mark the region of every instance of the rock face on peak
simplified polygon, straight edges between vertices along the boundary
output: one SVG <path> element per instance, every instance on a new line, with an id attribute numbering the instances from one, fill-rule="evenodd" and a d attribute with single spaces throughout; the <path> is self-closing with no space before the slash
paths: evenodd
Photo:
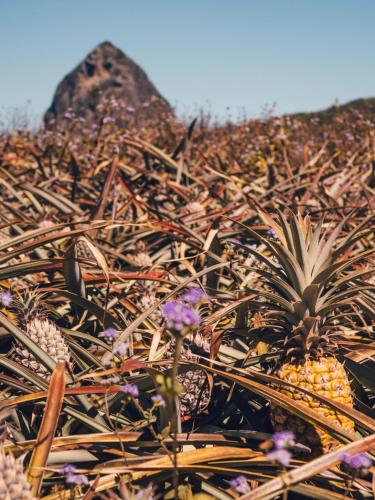
<path id="1" fill-rule="evenodd" d="M 90 52 L 82 62 L 60 82 L 57 88 L 51 105 L 45 114 L 44 121 L 48 123 L 53 119 L 60 120 L 70 108 L 76 115 L 81 116 L 89 120 L 93 119 L 96 107 L 113 98 L 124 108 L 136 111 L 141 110 L 142 119 L 151 119 L 157 108 L 159 112 L 173 113 L 172 109 L 169 104 L 159 93 L 142 69 L 119 49 L 109 42 L 103 42 Z"/>

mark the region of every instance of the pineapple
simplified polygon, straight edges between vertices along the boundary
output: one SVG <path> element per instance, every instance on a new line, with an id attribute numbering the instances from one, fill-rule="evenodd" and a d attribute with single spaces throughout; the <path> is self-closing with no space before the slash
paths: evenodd
<path id="1" fill-rule="evenodd" d="M 56 362 L 61 361 L 65 361 L 69 367 L 71 366 L 69 350 L 61 333 L 57 327 L 47 316 L 46 310 L 42 303 L 40 295 L 36 292 L 27 291 L 16 300 L 16 313 L 20 326 L 26 335 L 27 335 Z M 30 369 L 45 379 L 49 380 L 50 376 L 48 369 L 35 358 L 34 355 L 22 346 L 16 344 L 13 356 L 16 361 Z"/>
<path id="2" fill-rule="evenodd" d="M 337 312 L 352 312 L 353 301 L 358 308 L 365 303 L 367 314 L 375 315 L 375 303 L 368 292 L 372 287 L 362 280 L 372 270 L 353 271 L 353 265 L 369 255 L 371 249 L 350 257 L 343 256 L 349 248 L 364 235 L 372 230 L 364 228 L 371 218 L 364 221 L 349 233 L 346 238 L 338 243 L 338 237 L 343 226 L 349 219 L 349 215 L 328 234 L 322 232 L 322 221 L 314 227 L 308 217 L 302 218 L 300 214 L 291 214 L 288 219 L 280 213 L 278 222 L 263 212 L 261 217 L 272 229 L 268 232 L 270 236 L 265 237 L 248 228 L 249 233 L 265 245 L 271 257 L 262 254 L 253 247 L 247 247 L 249 252 L 268 267 L 259 266 L 255 269 L 260 276 L 261 286 L 253 290 L 262 298 L 254 307 L 263 312 L 267 325 L 266 334 L 271 332 L 272 342 L 277 341 L 283 355 L 274 373 L 282 380 L 291 383 L 296 387 L 280 387 L 280 392 L 309 407 L 335 424 L 352 433 L 355 427 L 351 420 L 308 395 L 298 391 L 299 387 L 352 408 L 353 402 L 349 380 L 343 365 L 335 357 L 339 340 L 344 334 L 343 316 L 338 316 Z M 338 443 L 329 434 L 317 427 L 309 424 L 278 406 L 272 406 L 271 417 L 276 431 L 287 429 L 295 432 L 298 441 L 311 447 L 314 456 L 336 447 Z"/>
<path id="3" fill-rule="evenodd" d="M 87 243 L 84 239 L 80 239 L 75 242 L 76 254 L 77 252 L 77 257 L 81 259 L 86 259 L 88 260 L 93 259 L 93 254 Z"/>
<path id="4" fill-rule="evenodd" d="M 179 397 L 180 407 L 180 412 L 182 420 L 188 420 L 196 414 L 199 415 L 208 406 L 210 398 L 210 391 L 206 372 L 200 368 L 190 368 L 185 372 L 180 373 L 177 378 L 184 388 Z M 181 354 L 181 359 L 187 362 L 191 361 L 196 362 L 200 362 L 200 356 L 209 357 L 210 348 L 208 339 L 204 337 L 199 332 L 194 335 L 190 334 L 184 338 Z M 173 357 L 174 342 L 167 353 L 167 357 Z"/>
<path id="5" fill-rule="evenodd" d="M 16 459 L 13 454 L 6 454 L 2 445 L 0 445 L 0 498 L 3 500 L 32 500 L 33 498 L 31 491 L 31 487 L 27 480 L 26 476 L 24 472 L 22 462 L 20 459 Z"/>
<path id="6" fill-rule="evenodd" d="M 151 267 L 153 263 L 151 257 L 147 251 L 146 246 L 142 241 L 136 242 L 135 249 L 136 251 L 132 254 L 127 255 L 127 261 L 133 266 L 142 268 Z"/>

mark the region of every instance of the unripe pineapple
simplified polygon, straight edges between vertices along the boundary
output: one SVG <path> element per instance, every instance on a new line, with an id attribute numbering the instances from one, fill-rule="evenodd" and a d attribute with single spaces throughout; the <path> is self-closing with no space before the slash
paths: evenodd
<path id="1" fill-rule="evenodd" d="M 127 255 L 127 259 L 131 265 L 138 267 L 151 267 L 153 263 L 151 258 L 148 252 L 147 253 L 146 245 L 141 241 L 140 241 L 136 243 L 136 250 L 133 254 Z"/>
<path id="2" fill-rule="evenodd" d="M 28 292 L 20 295 L 16 301 L 16 311 L 21 329 L 42 349 L 56 362 L 65 361 L 69 367 L 71 364 L 69 350 L 61 333 L 57 327 L 47 316 L 46 310 L 43 306 L 40 296 L 35 292 Z M 48 380 L 50 376 L 48 369 L 35 358 L 35 356 L 22 346 L 16 345 L 14 355 L 14 359 L 18 362 L 44 378 Z"/>
<path id="3" fill-rule="evenodd" d="M 82 239 L 80 239 L 75 242 L 75 246 L 77 253 L 77 257 L 81 259 L 93 259 L 93 254 L 86 241 Z"/>
<path id="4" fill-rule="evenodd" d="M 183 385 L 184 391 L 179 395 L 180 407 L 180 412 L 182 420 L 187 420 L 195 415 L 199 415 L 208 406 L 210 398 L 210 392 L 206 372 L 200 368 L 191 368 L 177 376 L 178 381 Z M 190 334 L 184 338 L 181 354 L 181 360 L 187 361 L 201 362 L 200 356 L 209 357 L 210 345 L 208 339 L 204 337 L 199 332 L 194 335 Z M 173 344 L 167 354 L 168 357 L 173 357 Z"/>
<path id="5" fill-rule="evenodd" d="M 369 233 L 369 229 L 364 229 L 370 217 L 349 233 L 345 239 L 338 243 L 338 237 L 343 226 L 348 220 L 348 216 L 329 233 L 322 234 L 322 222 L 313 228 L 309 218 L 291 214 L 288 220 L 280 213 L 278 223 L 266 214 L 260 213 L 263 219 L 272 229 L 265 238 L 248 227 L 248 231 L 265 245 L 272 258 L 248 246 L 248 251 L 266 265 L 267 269 L 258 266 L 255 271 L 261 276 L 256 291 L 261 299 L 256 305 L 266 320 L 265 337 L 271 335 L 271 343 L 278 346 L 284 353 L 275 372 L 279 378 L 296 386 L 349 407 L 353 406 L 350 384 L 343 365 L 334 357 L 340 345 L 338 340 L 345 335 L 340 321 L 344 317 L 337 312 L 351 312 L 350 306 L 354 301 L 359 309 L 366 302 L 366 313 L 375 317 L 375 304 L 368 292 L 372 287 L 360 279 L 371 271 L 353 271 L 352 264 L 368 256 L 371 249 L 347 258 L 342 255 L 362 236 Z M 306 422 L 280 407 L 272 405 L 271 417 L 276 431 L 289 430 L 294 432 L 298 441 L 310 447 L 314 456 L 336 447 L 339 443 L 326 432 Z M 354 422 L 323 403 L 291 387 L 278 387 L 278 391 L 313 409 L 317 416 L 321 415 L 350 433 L 354 432 Z"/>
<path id="6" fill-rule="evenodd" d="M 138 299 L 136 303 L 138 308 L 142 311 L 144 311 L 155 305 L 158 301 L 157 297 L 155 293 L 152 289 L 148 290 L 143 289 L 141 294 L 140 292 Z M 148 316 L 150 320 L 158 324 L 161 322 L 161 312 L 157 309 Z"/>
<path id="7" fill-rule="evenodd" d="M 31 487 L 27 480 L 26 476 L 24 473 L 22 461 L 20 459 L 16 459 L 13 454 L 6 454 L 2 445 L 0 447 L 0 498 L 3 500 L 32 500 L 33 498 L 31 491 Z"/>

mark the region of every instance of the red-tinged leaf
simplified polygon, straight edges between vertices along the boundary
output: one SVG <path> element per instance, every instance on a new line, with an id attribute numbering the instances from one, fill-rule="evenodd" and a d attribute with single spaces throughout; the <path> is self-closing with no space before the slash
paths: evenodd
<path id="1" fill-rule="evenodd" d="M 64 396 L 64 392 L 66 381 L 65 366 L 65 362 L 59 362 L 52 373 L 47 396 L 46 404 L 41 425 L 38 434 L 36 442 L 31 458 L 28 471 L 28 479 L 32 487 L 32 494 L 38 498 L 41 487 L 44 473 L 43 469 L 46 465 L 52 444 L 61 410 Z"/>
<path id="2" fill-rule="evenodd" d="M 146 367 L 145 363 L 144 363 L 138 359 L 128 359 L 123 362 L 121 368 L 122 371 L 125 372 L 142 369 L 145 369 Z"/>

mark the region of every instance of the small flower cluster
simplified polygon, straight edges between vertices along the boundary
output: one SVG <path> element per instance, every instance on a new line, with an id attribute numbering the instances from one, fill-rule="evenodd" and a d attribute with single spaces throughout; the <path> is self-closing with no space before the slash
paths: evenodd
<path id="1" fill-rule="evenodd" d="M 125 357 L 127 355 L 128 349 L 128 345 L 124 342 L 120 342 L 113 347 L 112 351 L 113 355 L 117 355 L 121 357 Z"/>
<path id="2" fill-rule="evenodd" d="M 127 384 L 120 387 L 120 390 L 126 394 L 134 398 L 137 398 L 139 395 L 139 391 L 138 387 L 134 384 Z"/>
<path id="3" fill-rule="evenodd" d="M 88 480 L 87 476 L 80 474 L 76 474 L 76 467 L 73 465 L 69 464 L 62 467 L 61 471 L 64 475 L 65 482 L 68 484 L 73 485 L 87 485 L 89 481 Z"/>
<path id="4" fill-rule="evenodd" d="M 166 402 L 164 398 L 159 394 L 157 394 L 151 397 L 152 404 L 153 402 L 154 407 L 166 407 Z"/>
<path id="5" fill-rule="evenodd" d="M 295 437 L 292 431 L 282 431 L 274 434 L 271 439 L 272 443 L 272 447 L 271 451 L 267 453 L 267 457 L 269 461 L 275 462 L 285 467 L 289 465 L 292 456 L 288 448 L 295 446 Z"/>
<path id="6" fill-rule="evenodd" d="M 344 452 L 340 457 L 341 462 L 348 468 L 353 475 L 360 475 L 367 472 L 372 465 L 372 461 L 366 454 L 362 453 L 354 455 L 350 455 Z"/>
<path id="7" fill-rule="evenodd" d="M 126 356 L 128 352 L 128 344 L 124 342 L 118 342 L 112 346 L 111 351 L 106 353 L 102 360 L 103 365 L 107 366 L 111 364 L 113 360 L 116 360 L 116 358 L 122 358 Z M 99 334 L 99 337 L 102 337 L 109 342 L 113 344 L 117 338 L 119 333 L 116 329 L 112 328 L 108 328 Z"/>
<path id="8" fill-rule="evenodd" d="M 179 298 L 183 301 L 186 302 L 191 305 L 195 305 L 203 302 L 207 302 L 211 299 L 210 298 L 206 292 L 201 289 L 197 287 L 192 287 L 187 290 L 181 294 Z"/>
<path id="9" fill-rule="evenodd" d="M 250 492 L 250 487 L 245 477 L 246 476 L 241 475 L 231 480 L 230 483 L 231 487 L 235 489 L 238 493 L 242 495 Z"/>
<path id="10" fill-rule="evenodd" d="M 267 235 L 271 238 L 276 239 L 277 237 L 277 232 L 273 229 L 271 229 L 267 231 Z"/>
<path id="11" fill-rule="evenodd" d="M 165 304 L 162 309 L 162 313 L 167 322 L 169 328 L 178 332 L 189 329 L 200 324 L 201 318 L 198 312 L 192 307 L 211 300 L 210 299 L 207 293 L 197 287 L 192 287 L 184 292 L 179 296 L 179 300 L 170 301 Z"/>
<path id="12" fill-rule="evenodd" d="M 0 293 L 0 303 L 5 307 L 9 307 L 13 301 L 11 293 L 8 291 Z"/>
<path id="13" fill-rule="evenodd" d="M 116 329 L 112 328 L 108 328 L 98 335 L 100 336 L 98 337 L 102 337 L 106 340 L 110 342 L 114 342 L 115 341 L 117 337 L 119 332 Z"/>
<path id="14" fill-rule="evenodd" d="M 184 329 L 199 325 L 201 318 L 197 311 L 191 306 L 182 302 L 178 301 L 170 301 L 165 304 L 162 309 L 162 313 L 167 322 L 168 327 L 173 330 L 180 332 Z"/>

